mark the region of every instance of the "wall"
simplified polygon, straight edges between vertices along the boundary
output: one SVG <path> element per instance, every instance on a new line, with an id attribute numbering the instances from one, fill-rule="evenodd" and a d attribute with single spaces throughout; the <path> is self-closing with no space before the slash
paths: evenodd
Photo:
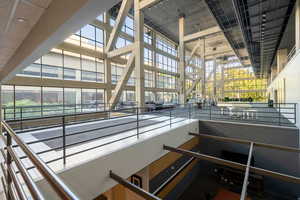
<path id="1" fill-rule="evenodd" d="M 86 200 L 93 199 L 114 186 L 118 184 L 109 177 L 109 171 L 111 170 L 120 176 L 126 178 L 136 173 L 156 160 L 163 156 L 168 152 L 163 150 L 163 146 L 164 144 L 177 147 L 193 138 L 187 133 L 190 131 L 198 131 L 198 120 L 191 120 L 176 126 L 176 124 L 170 129 L 169 127 L 158 129 L 159 132 L 152 131 L 150 136 L 140 136 L 139 140 L 133 143 L 128 142 L 128 146 L 113 150 L 107 154 L 90 161 L 82 160 L 83 163 L 58 173 L 58 174 L 73 191 L 82 199 Z M 47 198 L 54 200 L 56 196 L 45 181 L 40 179 L 37 183 Z"/>
<path id="2" fill-rule="evenodd" d="M 223 122 L 205 120 L 201 120 L 199 129 L 200 133 L 217 135 L 219 136 L 237 138 L 249 140 L 256 142 L 287 146 L 299 148 L 299 130 L 296 128 L 292 128 L 264 125 L 256 125 L 243 123 Z M 299 153 L 282 151 L 258 147 L 254 147 L 253 156 L 255 160 L 255 166 L 269 170 L 294 176 L 300 177 L 300 158 Z M 248 155 L 249 145 L 238 144 L 227 142 L 221 142 L 210 139 L 202 139 L 200 145 L 201 152 L 216 156 L 220 156 L 222 150 L 227 150 Z M 299 185 L 286 183 L 286 182 L 264 176 L 266 190 L 279 191 L 286 195 L 298 194 L 300 197 Z"/>
<path id="3" fill-rule="evenodd" d="M 297 126 L 300 127 L 300 117 L 299 119 L 300 111 L 299 107 L 300 105 L 300 77 L 299 79 L 300 73 L 300 69 L 299 65 L 300 61 L 300 51 L 297 51 L 293 58 L 287 63 L 285 67 L 277 76 L 268 87 L 268 92 L 270 95 L 271 99 L 275 99 L 274 92 L 275 94 L 275 90 L 277 90 L 282 99 L 281 101 L 285 103 L 297 103 Z"/>
<path id="4" fill-rule="evenodd" d="M 177 167 L 177 162 L 181 160 L 186 157 L 176 153 L 169 152 L 140 171 L 135 174 L 142 178 L 142 185 L 143 189 L 152 193 L 159 187 L 173 174 L 177 171 L 179 167 L 181 167 L 183 163 Z M 171 181 L 157 196 L 163 199 L 172 199 L 176 199 L 181 193 L 178 191 L 183 191 L 191 182 L 192 184 L 191 178 L 195 178 L 197 173 L 197 167 L 195 167 L 197 160 L 192 161 L 186 168 Z M 119 184 L 104 193 L 108 200 L 139 200 L 144 199 L 139 196 L 123 186 Z M 189 150 L 196 147 L 199 142 L 198 138 L 193 137 L 191 140 L 178 147 L 180 148 Z M 130 181 L 130 178 L 126 179 Z M 184 159 L 184 164 L 186 161 Z M 171 198 L 168 196 L 172 196 Z M 190 175 L 193 174 L 194 176 Z M 95 199 L 98 200 L 98 198 Z"/>

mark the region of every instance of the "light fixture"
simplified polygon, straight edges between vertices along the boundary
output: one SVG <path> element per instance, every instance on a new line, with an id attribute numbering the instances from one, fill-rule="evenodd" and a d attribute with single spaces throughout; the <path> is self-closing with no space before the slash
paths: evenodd
<path id="1" fill-rule="evenodd" d="M 27 20 L 25 18 L 21 17 L 16 19 L 18 20 L 17 21 L 21 23 L 25 22 Z"/>

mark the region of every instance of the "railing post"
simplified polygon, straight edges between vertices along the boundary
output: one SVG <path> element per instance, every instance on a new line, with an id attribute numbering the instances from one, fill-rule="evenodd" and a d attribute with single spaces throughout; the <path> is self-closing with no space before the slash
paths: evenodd
<path id="1" fill-rule="evenodd" d="M 297 124 L 297 105 L 298 104 L 294 103 L 294 124 Z"/>
<path id="2" fill-rule="evenodd" d="M 6 119 L 6 108 L 4 106 L 3 111 L 3 118 L 5 122 Z M 1 110 L 1 112 L 2 112 L 2 111 Z"/>
<path id="3" fill-rule="evenodd" d="M 136 110 L 137 120 L 137 138 L 139 138 L 139 109 L 137 106 Z"/>
<path id="4" fill-rule="evenodd" d="M 10 175 L 10 174 L 9 170 L 10 172 L 12 162 L 12 158 L 8 150 L 7 149 L 9 148 L 6 148 L 7 152 L 6 154 L 7 168 L 6 175 L 7 173 L 7 184 L 8 196 L 8 200 L 12 200 L 13 199 L 12 192 L 14 192 L 10 189 L 12 189 L 12 179 Z M 10 134 L 9 133 L 5 134 L 7 135 L 7 142 L 6 146 L 9 147 L 11 147 L 12 143 L 12 138 Z"/>
<path id="5" fill-rule="evenodd" d="M 189 119 L 191 119 L 191 104 L 188 104 L 188 111 Z"/>
<path id="6" fill-rule="evenodd" d="M 281 124 L 281 107 L 279 102 L 278 106 L 279 104 L 279 110 L 278 115 L 279 113 L 279 120 L 278 118 L 279 127 Z"/>
<path id="7" fill-rule="evenodd" d="M 20 107 L 20 127 L 22 131 L 23 129 L 23 107 Z"/>
<path id="8" fill-rule="evenodd" d="M 66 165 L 66 129 L 65 120 L 65 116 L 63 116 L 62 119 L 63 138 L 63 164 Z"/>
<path id="9" fill-rule="evenodd" d="M 170 121 L 170 129 L 172 125 L 172 111 L 171 109 L 169 113 Z"/>

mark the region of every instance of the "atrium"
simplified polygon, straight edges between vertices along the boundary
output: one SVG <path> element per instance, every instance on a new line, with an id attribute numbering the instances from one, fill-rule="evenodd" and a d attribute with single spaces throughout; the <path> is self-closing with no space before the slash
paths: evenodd
<path id="1" fill-rule="evenodd" d="M 100 0 L 0 0 L 0 196 L 0 200 L 57 200 L 61 199 L 76 200 L 229 200 L 300 200 L 300 108 L 300 67 L 300 0 Z"/>

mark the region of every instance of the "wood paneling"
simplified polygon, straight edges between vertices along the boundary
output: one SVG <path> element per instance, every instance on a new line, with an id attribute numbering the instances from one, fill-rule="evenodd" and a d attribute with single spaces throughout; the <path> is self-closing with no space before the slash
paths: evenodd
<path id="1" fill-rule="evenodd" d="M 162 157 L 151 164 L 149 166 L 149 178 L 151 179 L 157 175 L 161 172 L 166 168 L 168 167 L 182 156 L 182 155 L 175 153 L 170 152 Z M 197 145 L 199 140 L 197 138 L 193 138 L 184 144 L 179 147 L 180 148 L 184 149 L 189 150 L 196 146 Z"/>

